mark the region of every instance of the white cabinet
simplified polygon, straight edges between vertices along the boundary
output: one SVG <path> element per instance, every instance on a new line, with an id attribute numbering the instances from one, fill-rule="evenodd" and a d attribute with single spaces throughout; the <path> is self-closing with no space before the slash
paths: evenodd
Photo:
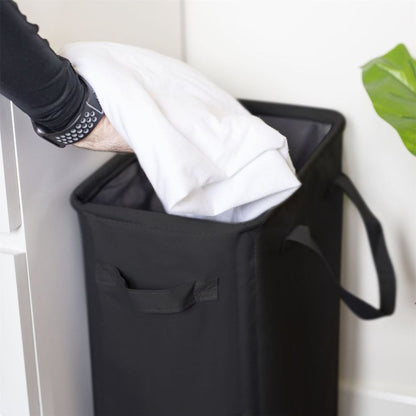
<path id="1" fill-rule="evenodd" d="M 33 333 L 32 316 L 30 306 L 29 290 L 26 263 L 26 257 L 24 253 L 0 252 L 0 352 L 0 415 L 5 416 L 29 416 L 40 415 L 39 398 L 36 368 Z"/>
<path id="2" fill-rule="evenodd" d="M 13 129 L 11 114 L 11 102 L 0 95 L 0 233 L 13 231 L 18 228 L 21 224 L 17 174 L 15 148 L 14 144 Z"/>

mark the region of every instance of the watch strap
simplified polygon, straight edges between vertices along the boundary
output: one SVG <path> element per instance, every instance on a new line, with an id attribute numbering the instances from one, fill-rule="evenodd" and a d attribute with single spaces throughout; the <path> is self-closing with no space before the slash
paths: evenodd
<path id="1" fill-rule="evenodd" d="M 32 124 L 35 131 L 39 136 L 59 147 L 63 148 L 67 145 L 75 143 L 87 137 L 100 121 L 104 115 L 102 108 L 94 91 L 90 84 L 83 77 L 78 74 L 79 78 L 85 87 L 85 94 L 81 106 L 73 120 L 63 129 L 59 131 L 51 131 L 36 123 L 32 119 Z"/>

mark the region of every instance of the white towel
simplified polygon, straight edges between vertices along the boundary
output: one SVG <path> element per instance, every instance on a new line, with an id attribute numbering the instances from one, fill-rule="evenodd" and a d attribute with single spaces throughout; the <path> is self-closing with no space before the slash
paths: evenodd
<path id="1" fill-rule="evenodd" d="M 257 117 L 250 114 L 239 102 L 182 61 L 143 48 L 111 42 L 77 42 L 64 45 L 59 53 L 71 61 L 74 67 L 93 87 L 105 113 L 113 126 L 135 152 L 142 167 L 167 213 L 228 222 L 240 222 L 252 219 L 288 198 L 300 185 L 289 156 L 286 138 Z"/>

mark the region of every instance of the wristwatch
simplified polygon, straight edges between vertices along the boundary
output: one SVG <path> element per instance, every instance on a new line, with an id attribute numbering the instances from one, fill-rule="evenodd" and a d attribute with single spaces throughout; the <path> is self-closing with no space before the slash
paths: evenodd
<path id="1" fill-rule="evenodd" d="M 83 77 L 78 74 L 81 81 L 84 85 L 84 97 L 81 106 L 73 120 L 61 131 L 51 131 L 42 126 L 39 125 L 32 120 L 32 124 L 36 134 L 57 146 L 63 149 L 66 145 L 75 143 L 87 137 L 100 121 L 104 115 L 102 108 L 91 85 Z"/>

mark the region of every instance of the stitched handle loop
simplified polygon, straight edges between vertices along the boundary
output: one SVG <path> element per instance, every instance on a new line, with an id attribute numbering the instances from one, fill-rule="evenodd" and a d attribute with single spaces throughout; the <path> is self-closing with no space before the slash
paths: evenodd
<path id="1" fill-rule="evenodd" d="M 396 295 L 396 282 L 394 270 L 389 255 L 385 241 L 381 224 L 370 210 L 349 178 L 344 174 L 340 174 L 334 181 L 334 185 L 340 188 L 351 200 L 357 208 L 365 225 L 366 230 L 370 245 L 378 279 L 380 296 L 380 307 L 376 308 L 353 294 L 342 287 L 338 281 L 330 265 L 319 247 L 312 237 L 309 227 L 305 225 L 297 225 L 289 234 L 286 238 L 285 243 L 291 241 L 307 247 L 311 250 L 321 259 L 329 273 L 332 282 L 337 288 L 343 301 L 360 318 L 368 320 L 390 315 L 394 312 Z"/>

